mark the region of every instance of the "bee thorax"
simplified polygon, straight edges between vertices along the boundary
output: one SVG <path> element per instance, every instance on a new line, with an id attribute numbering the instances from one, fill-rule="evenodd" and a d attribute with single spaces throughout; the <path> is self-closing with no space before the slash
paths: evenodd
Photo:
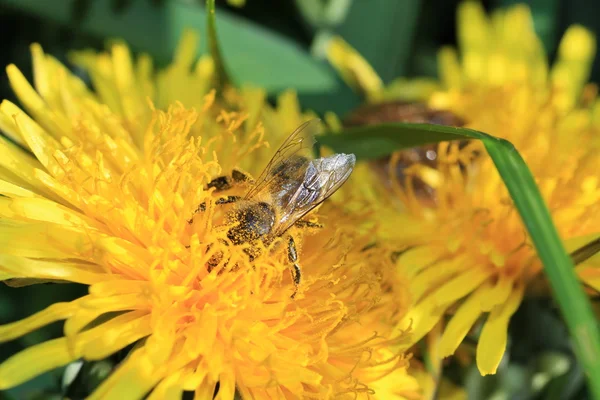
<path id="1" fill-rule="evenodd" d="M 247 243 L 262 238 L 271 233 L 275 222 L 275 211 L 272 206 L 264 202 L 259 202 L 255 203 L 250 203 L 235 211 L 230 216 L 230 222 L 235 225 L 227 233 L 228 238 L 235 244 Z"/>

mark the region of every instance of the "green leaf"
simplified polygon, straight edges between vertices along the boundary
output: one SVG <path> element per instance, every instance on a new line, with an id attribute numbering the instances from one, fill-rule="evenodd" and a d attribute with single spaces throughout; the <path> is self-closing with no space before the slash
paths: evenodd
<path id="1" fill-rule="evenodd" d="M 207 16 L 207 29 L 208 45 L 215 67 L 214 85 L 220 94 L 224 88 L 231 85 L 231 81 L 224 62 L 219 45 L 216 29 L 216 23 L 215 0 L 206 0 Z"/>
<path id="2" fill-rule="evenodd" d="M 443 141 L 463 139 L 468 137 L 460 133 L 467 130 L 449 126 L 426 124 L 392 123 L 386 123 L 375 125 L 368 125 L 346 129 L 342 132 L 331 135 L 322 135 L 319 139 L 320 143 L 330 147 L 338 152 L 347 153 L 354 153 L 358 159 L 376 159 L 384 157 L 394 151 Z"/>
<path id="3" fill-rule="evenodd" d="M 586 372 L 590 389 L 595 398 L 600 398 L 600 332 L 589 301 L 575 273 L 573 262 L 564 247 L 532 174 L 517 150 L 510 142 L 475 130 L 437 125 L 400 123 L 388 123 L 350 128 L 339 133 L 322 135 L 319 140 L 322 144 L 330 147 L 337 152 L 355 153 L 358 159 L 368 159 L 379 158 L 394 151 L 435 142 L 462 139 L 474 139 L 481 140 L 494 163 L 507 188 L 539 255 L 561 311 L 574 342 L 578 358 Z"/>
<path id="4" fill-rule="evenodd" d="M 571 252 L 571 256 L 575 265 L 579 264 L 587 260 L 592 257 L 600 251 L 600 237 L 580 247 L 576 251 Z"/>
<path id="5" fill-rule="evenodd" d="M 164 0 L 159 6 L 150 1 L 135 1 L 116 16 L 112 9 L 113 0 L 94 0 L 82 21 L 72 20 L 72 7 L 76 0 L 47 1 L 33 0 L 0 0 L 0 6 L 5 6 L 68 26 L 72 26 L 86 33 L 103 38 L 123 38 L 134 50 L 149 52 L 160 64 L 170 61 L 184 29 L 192 29 L 203 33 L 207 31 L 207 11 L 195 2 L 186 2 L 175 0 Z M 277 93 L 292 87 L 300 93 L 322 93 L 336 90 L 342 85 L 334 71 L 324 62 L 315 61 L 306 50 L 296 43 L 258 25 L 219 9 L 219 41 L 224 61 L 230 69 L 229 73 L 238 84 L 249 83 L 263 87 L 270 93 Z M 198 54 L 207 52 L 207 40 L 201 40 Z"/>
<path id="6" fill-rule="evenodd" d="M 397 77 L 405 75 L 409 72 L 407 68 L 413 48 L 416 29 L 420 19 L 419 14 L 424 1 L 418 0 L 396 0 L 360 1 L 353 1 L 343 23 L 335 27 L 334 32 L 341 36 L 367 60 L 384 82 L 388 82 Z"/>

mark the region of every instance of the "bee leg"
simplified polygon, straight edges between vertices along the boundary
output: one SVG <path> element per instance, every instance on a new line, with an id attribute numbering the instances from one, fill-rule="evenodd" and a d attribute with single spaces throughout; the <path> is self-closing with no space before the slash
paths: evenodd
<path id="1" fill-rule="evenodd" d="M 228 176 L 219 176 L 219 177 L 212 179 L 207 185 L 207 190 L 211 188 L 215 188 L 216 192 L 221 191 L 227 190 L 232 188 L 232 178 Z"/>
<path id="2" fill-rule="evenodd" d="M 206 190 L 214 188 L 216 192 L 224 191 L 233 188 L 234 184 L 245 183 L 252 183 L 253 179 L 245 173 L 236 169 L 233 169 L 231 176 L 220 176 L 213 179 L 207 184 Z M 227 196 L 216 200 L 215 204 L 218 205 L 234 203 L 242 198 L 239 196 Z M 193 211 L 192 216 L 187 222 L 191 224 L 193 220 L 193 215 L 199 212 L 205 212 L 207 203 L 203 202 Z"/>
<path id="3" fill-rule="evenodd" d="M 235 184 L 244 183 L 253 183 L 254 181 L 249 175 L 237 169 L 233 169 L 230 177 L 226 175 L 217 177 L 211 180 L 207 185 L 206 190 L 214 187 L 216 192 L 228 190 L 232 188 Z"/>
<path id="4" fill-rule="evenodd" d="M 295 243 L 293 237 L 290 236 L 288 243 L 288 258 L 292 266 L 291 272 L 293 281 L 295 286 L 294 291 L 290 298 L 294 298 L 297 293 L 298 288 L 301 282 L 301 274 L 302 276 L 300 265 L 297 263 L 298 259 L 297 251 Z"/>
<path id="5" fill-rule="evenodd" d="M 223 259 L 224 255 L 222 251 L 219 251 L 212 255 L 212 257 L 208 260 L 207 265 L 207 270 L 209 273 L 222 262 L 223 262 Z M 225 246 L 229 246 L 228 242 L 222 239 L 218 239 L 220 243 L 224 244 Z M 212 244 L 208 244 L 206 248 L 206 252 L 210 251 L 210 248 L 211 250 L 213 244 L 211 243 Z M 223 264 L 223 268 L 226 268 L 228 266 L 229 260 L 225 260 Z"/>
<path id="6" fill-rule="evenodd" d="M 299 220 L 294 223 L 294 226 L 301 228 L 322 228 L 325 226 L 322 224 L 304 220 Z"/>
<path id="7" fill-rule="evenodd" d="M 243 172 L 239 170 L 233 168 L 231 176 L 234 182 L 237 183 L 253 183 L 254 181 L 250 176 Z"/>
<path id="8" fill-rule="evenodd" d="M 225 197 L 219 198 L 215 201 L 215 205 L 219 205 L 228 204 L 234 203 L 240 200 L 242 198 L 239 196 L 229 196 Z M 198 213 L 200 212 L 204 212 L 206 209 L 206 204 L 207 203 L 203 202 L 199 204 L 199 206 L 193 212 L 192 218 L 186 221 L 190 224 L 193 222 L 193 216 Z"/>
<path id="9" fill-rule="evenodd" d="M 215 203 L 216 205 L 220 205 L 234 203 L 242 199 L 241 198 L 240 196 L 226 196 L 228 197 L 223 197 L 216 200 Z"/>

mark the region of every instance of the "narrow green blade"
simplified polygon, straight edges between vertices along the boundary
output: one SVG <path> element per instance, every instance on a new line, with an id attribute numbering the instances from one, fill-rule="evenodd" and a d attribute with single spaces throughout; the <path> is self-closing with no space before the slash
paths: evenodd
<path id="1" fill-rule="evenodd" d="M 470 129 L 428 124 L 388 123 L 347 129 L 340 133 L 323 135 L 318 139 L 323 145 L 331 147 L 336 152 L 354 153 L 359 159 L 370 159 L 379 158 L 397 150 L 442 141 L 462 139 L 474 139 L 481 140 L 499 172 L 526 227 L 541 260 L 563 315 L 574 341 L 576 353 L 586 373 L 590 389 L 595 398 L 600 399 L 600 331 L 589 301 L 575 273 L 573 261 L 566 251 L 555 227 L 547 207 L 528 167 L 516 149 L 510 142 Z"/>
<path id="2" fill-rule="evenodd" d="M 231 80 L 222 56 L 217 35 L 216 27 L 216 23 L 215 0 L 206 0 L 207 18 L 207 31 L 208 45 L 215 67 L 214 86 L 220 94 L 224 88 L 231 85 Z"/>

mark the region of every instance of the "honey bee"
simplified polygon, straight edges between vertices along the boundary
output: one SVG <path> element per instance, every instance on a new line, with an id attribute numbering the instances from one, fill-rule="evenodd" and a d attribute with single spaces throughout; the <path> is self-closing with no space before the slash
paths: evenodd
<path id="1" fill-rule="evenodd" d="M 429 108 L 426 104 L 400 101 L 389 101 L 391 102 L 363 105 L 352 112 L 344 119 L 344 126 L 351 127 L 390 122 L 426 123 L 460 127 L 465 125 L 465 121 L 448 110 L 440 110 Z M 438 144 L 430 144 L 402 150 L 396 152 L 396 160 L 394 168 L 394 174 L 390 177 L 389 168 L 392 157 L 388 156 L 381 159 L 370 162 L 371 166 L 378 175 L 386 188 L 391 188 L 391 179 L 396 179 L 399 186 L 404 186 L 405 180 L 405 170 L 416 163 L 432 168 L 438 168 Z M 417 177 L 413 177 L 412 185 L 414 193 L 421 203 L 433 207 L 437 202 L 437 195 L 436 190 Z M 470 141 L 462 140 L 457 143 L 461 149 L 468 145 Z M 465 172 L 465 166 L 460 165 L 461 171 Z"/>
<path id="2" fill-rule="evenodd" d="M 218 191 L 228 190 L 238 183 L 248 183 L 252 186 L 243 197 L 229 196 L 218 199 L 214 204 L 224 204 L 235 203 L 235 208 L 226 214 L 226 219 L 229 226 L 227 237 L 233 245 L 252 244 L 260 240 L 267 246 L 283 235 L 294 225 L 302 227 L 315 227 L 320 225 L 301 219 L 333 194 L 349 177 L 354 167 L 356 159 L 354 154 L 335 154 L 325 157 L 313 158 L 314 138 L 319 126 L 319 120 L 314 119 L 299 126 L 281 145 L 256 181 L 238 170 L 233 170 L 230 176 L 219 176 L 206 185 Z M 292 277 L 295 287 L 293 298 L 301 281 L 302 272 L 298 260 L 298 254 L 293 237 L 289 235 L 287 239 L 287 249 Z M 203 211 L 206 206 L 202 203 L 196 211 Z M 247 254 L 254 259 L 252 251 Z"/>

